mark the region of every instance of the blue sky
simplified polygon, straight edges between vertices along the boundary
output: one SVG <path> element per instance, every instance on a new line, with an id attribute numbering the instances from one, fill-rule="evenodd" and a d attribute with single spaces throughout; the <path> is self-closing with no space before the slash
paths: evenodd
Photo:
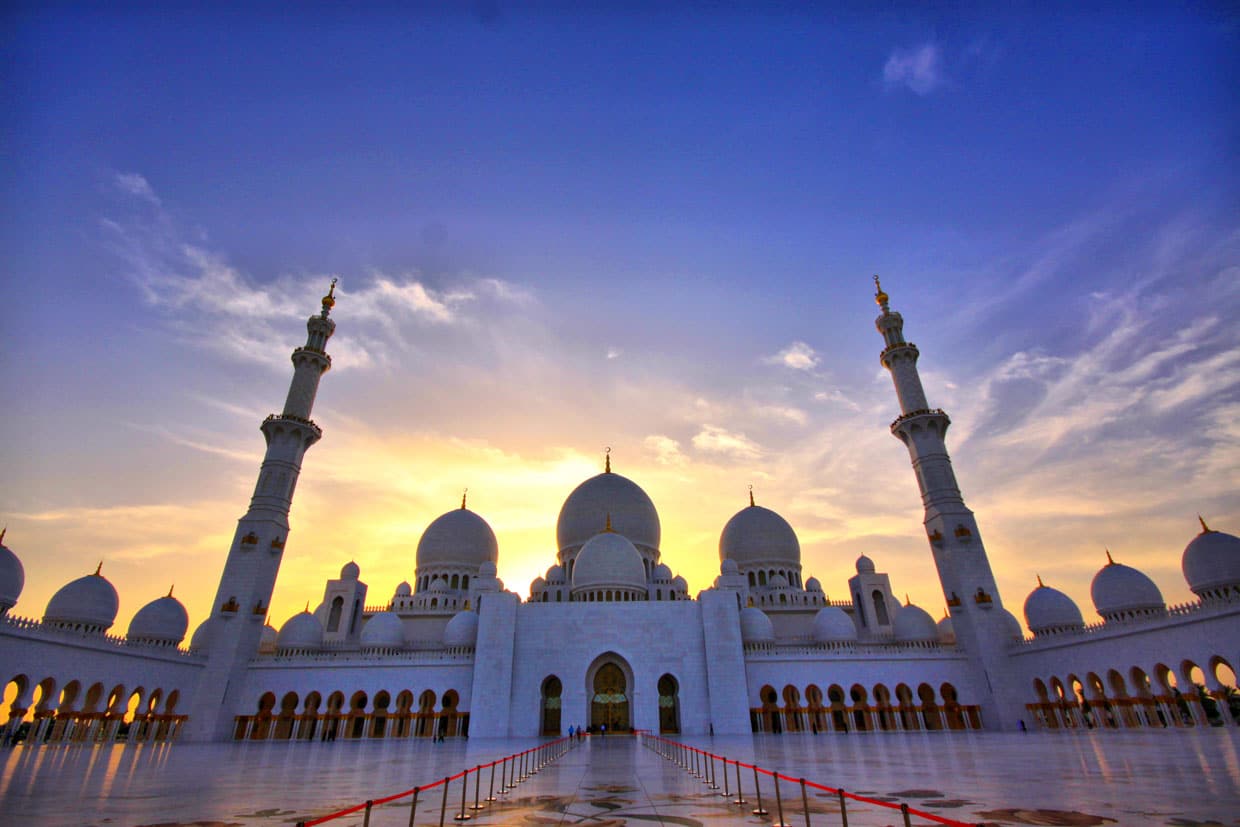
<path id="1" fill-rule="evenodd" d="M 1008 607 L 1018 613 L 1036 568 L 1090 611 L 1087 585 L 1106 548 L 1152 574 L 1170 601 L 1188 598 L 1177 565 L 1199 510 L 1221 529 L 1240 531 L 1240 334 L 1240 248 L 1237 78 L 1240 20 L 1223 5 L 1060 11 L 926 10 L 919 6 L 803 12 L 794 5 L 570 8 L 480 3 L 467 11 L 258 7 L 175 11 L 10 7 L 5 13 L 1 245 L 8 265 L 0 376 L 8 389 L 0 515 L 29 575 L 19 614 L 38 615 L 53 590 L 102 558 L 123 596 L 120 623 L 192 566 L 201 570 L 178 591 L 199 620 L 262 454 L 255 424 L 284 398 L 291 351 L 330 276 L 341 277 L 335 369 L 325 379 L 316 416 L 328 435 L 309 455 L 272 616 L 277 623 L 321 592 L 322 580 L 355 556 L 379 603 L 412 571 L 417 536 L 464 488 L 500 536 L 501 574 L 518 591 L 552 561 L 554 520 L 563 498 L 612 445 L 620 469 L 650 491 L 665 523 L 664 557 L 698 589 L 709 585 L 719 531 L 753 485 L 800 533 L 807 571 L 841 594 L 854 557 L 868 552 L 916 602 L 940 610 L 908 457 L 886 431 L 896 400 L 878 364 L 870 274 L 879 272 L 919 346 L 928 395 L 954 415 L 951 446 L 966 497 L 978 513 Z"/>

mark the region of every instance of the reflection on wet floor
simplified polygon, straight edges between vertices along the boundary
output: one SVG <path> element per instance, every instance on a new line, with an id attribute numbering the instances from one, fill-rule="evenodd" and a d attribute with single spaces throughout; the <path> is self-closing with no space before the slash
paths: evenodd
<path id="1" fill-rule="evenodd" d="M 1240 732 L 1215 730 L 1115 733 L 915 733 L 832 736 L 797 735 L 682 739 L 712 752 L 884 801 L 906 802 L 912 807 L 970 823 L 1049 825 L 1148 825 L 1240 827 Z M 438 743 L 420 740 L 354 742 L 17 748 L 0 752 L 0 823 L 104 827 L 264 827 L 289 824 L 438 779 L 540 743 L 534 739 L 479 740 Z M 481 811 L 467 811 L 478 824 L 699 825 L 772 824 L 777 807 L 769 777 L 761 781 L 765 817 L 751 815 L 756 806 L 752 774 L 740 775 L 745 806 L 735 805 L 736 776 L 728 776 L 729 796 L 709 786 L 627 736 L 589 739 Z M 784 782 L 780 793 L 787 823 L 811 825 L 841 823 L 837 798 Z M 442 806 L 448 824 L 460 810 L 460 781 L 451 784 L 446 805 L 440 787 L 420 795 L 415 824 L 438 825 Z M 899 812 L 848 802 L 850 826 L 899 824 Z M 412 802 L 407 798 L 374 809 L 371 827 L 409 825 Z M 489 780 L 485 772 L 465 790 L 470 805 L 477 787 L 485 800 Z M 331 823 L 356 827 L 363 821 L 358 813 Z"/>

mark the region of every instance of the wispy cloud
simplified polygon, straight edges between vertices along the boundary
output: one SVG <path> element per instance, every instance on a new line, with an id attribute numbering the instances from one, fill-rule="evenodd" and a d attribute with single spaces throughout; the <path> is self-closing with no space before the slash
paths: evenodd
<path id="1" fill-rule="evenodd" d="M 154 205 L 159 206 L 161 202 L 146 178 L 140 174 L 134 173 L 118 173 L 113 176 L 113 183 L 121 192 Z"/>
<path id="2" fill-rule="evenodd" d="M 927 95 L 943 85 L 947 81 L 939 47 L 932 41 L 910 49 L 896 49 L 890 54 L 883 68 L 883 82 L 888 89 L 907 88 L 919 95 Z"/>
<path id="3" fill-rule="evenodd" d="M 812 347 L 803 341 L 794 341 L 784 349 L 764 360 L 766 363 L 780 365 L 796 370 L 809 371 L 816 367 L 820 363 L 820 358 Z"/>
<path id="4" fill-rule="evenodd" d="M 642 442 L 648 450 L 653 453 L 657 462 L 663 465 L 676 466 L 681 466 L 687 463 L 688 459 L 681 450 L 680 443 L 676 440 L 664 435 L 649 435 Z"/>
<path id="5" fill-rule="evenodd" d="M 762 449 L 757 443 L 741 433 L 735 433 L 718 426 L 707 424 L 692 438 L 692 445 L 698 450 L 710 453 L 725 454 L 737 459 L 748 460 L 755 460 L 762 456 Z"/>

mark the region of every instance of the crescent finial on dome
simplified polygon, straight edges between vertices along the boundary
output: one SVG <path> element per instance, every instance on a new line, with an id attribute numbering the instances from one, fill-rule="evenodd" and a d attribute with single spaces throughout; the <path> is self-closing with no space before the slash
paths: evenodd
<path id="1" fill-rule="evenodd" d="M 606 516 L 606 520 L 604 532 L 608 533 L 612 533 L 613 531 L 610 512 L 608 512 Z"/>
<path id="2" fill-rule="evenodd" d="M 321 299 L 323 317 L 326 318 L 333 307 L 335 303 L 334 294 L 334 290 L 338 280 L 334 276 L 330 282 L 329 293 Z"/>
<path id="3" fill-rule="evenodd" d="M 1202 527 L 1202 534 L 1211 533 L 1213 530 L 1208 527 L 1203 518 L 1199 513 L 1198 518 L 1200 523 Z"/>
<path id="4" fill-rule="evenodd" d="M 461 506 L 460 505 L 461 510 L 466 510 L 466 500 L 467 496 L 468 488 L 464 488 L 462 495 Z"/>
<path id="5" fill-rule="evenodd" d="M 303 613 L 309 613 L 309 611 L 308 600 L 303 611 Z"/>
<path id="6" fill-rule="evenodd" d="M 1107 565 L 1114 565 L 1114 560 L 1113 562 L 1112 556 L 1108 548 L 1105 551 L 1107 559 Z"/>
<path id="7" fill-rule="evenodd" d="M 1045 587 L 1041 577 L 1040 578 L 1040 574 L 1037 574 L 1036 577 L 1038 585 L 1039 588 L 1043 588 Z"/>
<path id="8" fill-rule="evenodd" d="M 171 587 L 170 588 L 167 597 L 172 597 L 175 585 L 174 583 L 169 586 Z"/>
<path id="9" fill-rule="evenodd" d="M 609 446 L 605 448 L 605 473 L 612 474 L 610 459 L 611 447 Z"/>
<path id="10" fill-rule="evenodd" d="M 905 606 L 911 605 L 911 601 L 909 597 L 909 595 L 906 591 L 905 602 Z"/>
<path id="11" fill-rule="evenodd" d="M 101 574 L 102 560 L 101 559 L 94 574 L 96 576 L 101 576 Z"/>
<path id="12" fill-rule="evenodd" d="M 753 491 L 753 486 L 751 483 L 748 487 L 749 493 L 749 503 L 751 507 L 755 507 L 755 503 Z"/>
<path id="13" fill-rule="evenodd" d="M 7 532 L 7 525 L 2 529 L 0 529 L 0 544 L 3 544 L 4 537 Z"/>
<path id="14" fill-rule="evenodd" d="M 889 296 L 882 290 L 879 276 L 876 273 L 873 277 L 876 289 L 875 298 L 877 305 L 878 303 L 885 313 L 888 309 Z"/>

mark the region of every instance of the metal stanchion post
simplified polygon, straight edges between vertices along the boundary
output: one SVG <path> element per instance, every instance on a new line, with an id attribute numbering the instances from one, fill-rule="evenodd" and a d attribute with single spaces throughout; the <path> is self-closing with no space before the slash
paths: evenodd
<path id="1" fill-rule="evenodd" d="M 472 817 L 468 814 L 466 805 L 468 780 L 469 770 L 466 768 L 462 781 L 461 803 L 459 812 L 454 815 L 454 821 L 463 821 L 470 820 Z"/>
<path id="2" fill-rule="evenodd" d="M 784 817 L 782 806 L 782 797 L 780 787 L 780 780 L 778 772 L 774 772 L 773 778 L 777 808 L 777 822 L 772 827 L 791 827 L 791 825 L 785 824 Z"/>
<path id="3" fill-rule="evenodd" d="M 418 802 L 419 788 L 414 786 L 413 792 L 413 796 L 410 815 L 408 823 L 408 827 L 414 827 L 414 823 L 416 816 Z"/>
<path id="4" fill-rule="evenodd" d="M 502 759 L 501 782 L 499 793 L 501 795 L 506 795 L 509 789 L 507 777 L 508 769 L 508 757 L 506 756 Z"/>
<path id="5" fill-rule="evenodd" d="M 481 764 L 475 770 L 475 800 L 470 809 L 475 811 L 483 809 L 483 805 L 479 803 Z"/>
<path id="6" fill-rule="evenodd" d="M 715 776 L 715 757 L 713 753 L 709 755 L 709 768 L 707 786 L 714 791 L 718 789 Z"/>
<path id="7" fill-rule="evenodd" d="M 732 802 L 737 805 L 743 805 L 747 803 L 743 796 L 741 775 L 740 768 L 740 761 L 735 762 L 737 789 L 737 798 Z"/>
<path id="8" fill-rule="evenodd" d="M 728 759 L 724 757 L 722 758 L 723 766 L 724 789 L 721 795 L 726 798 L 730 797 L 729 785 L 727 767 Z"/>
<path id="9" fill-rule="evenodd" d="M 373 801 L 368 799 L 365 803 L 364 817 L 363 822 L 363 827 L 369 827 L 370 823 L 370 817 L 373 805 Z"/>
<path id="10" fill-rule="evenodd" d="M 911 827 L 909 807 L 907 803 L 902 803 L 900 807 L 905 827 Z"/>
<path id="11" fill-rule="evenodd" d="M 755 784 L 756 808 L 752 810 L 752 814 L 757 815 L 767 815 L 768 811 L 763 808 L 760 787 L 760 780 L 756 765 L 753 770 Z"/>
<path id="12" fill-rule="evenodd" d="M 838 790 L 838 796 L 842 825 L 842 827 L 848 827 L 848 821 L 846 807 L 845 791 L 842 788 Z"/>
<path id="13" fill-rule="evenodd" d="M 494 788 L 495 772 L 495 766 L 496 762 L 492 761 L 490 769 L 489 793 L 486 801 L 490 802 L 494 802 L 496 799 Z"/>
<path id="14" fill-rule="evenodd" d="M 810 812 L 808 802 L 807 792 L 805 779 L 803 778 L 799 780 L 801 792 L 806 827 L 811 827 L 810 818 Z"/>
<path id="15" fill-rule="evenodd" d="M 448 794 L 448 788 L 450 781 L 446 776 L 443 781 L 444 786 L 441 804 L 441 811 L 439 821 L 439 827 L 444 827 L 444 823 L 446 811 L 446 806 Z"/>
<path id="16" fill-rule="evenodd" d="M 701 778 L 701 774 L 699 770 L 699 751 L 694 747 L 692 751 L 693 757 L 693 770 L 692 775 L 696 778 Z"/>

